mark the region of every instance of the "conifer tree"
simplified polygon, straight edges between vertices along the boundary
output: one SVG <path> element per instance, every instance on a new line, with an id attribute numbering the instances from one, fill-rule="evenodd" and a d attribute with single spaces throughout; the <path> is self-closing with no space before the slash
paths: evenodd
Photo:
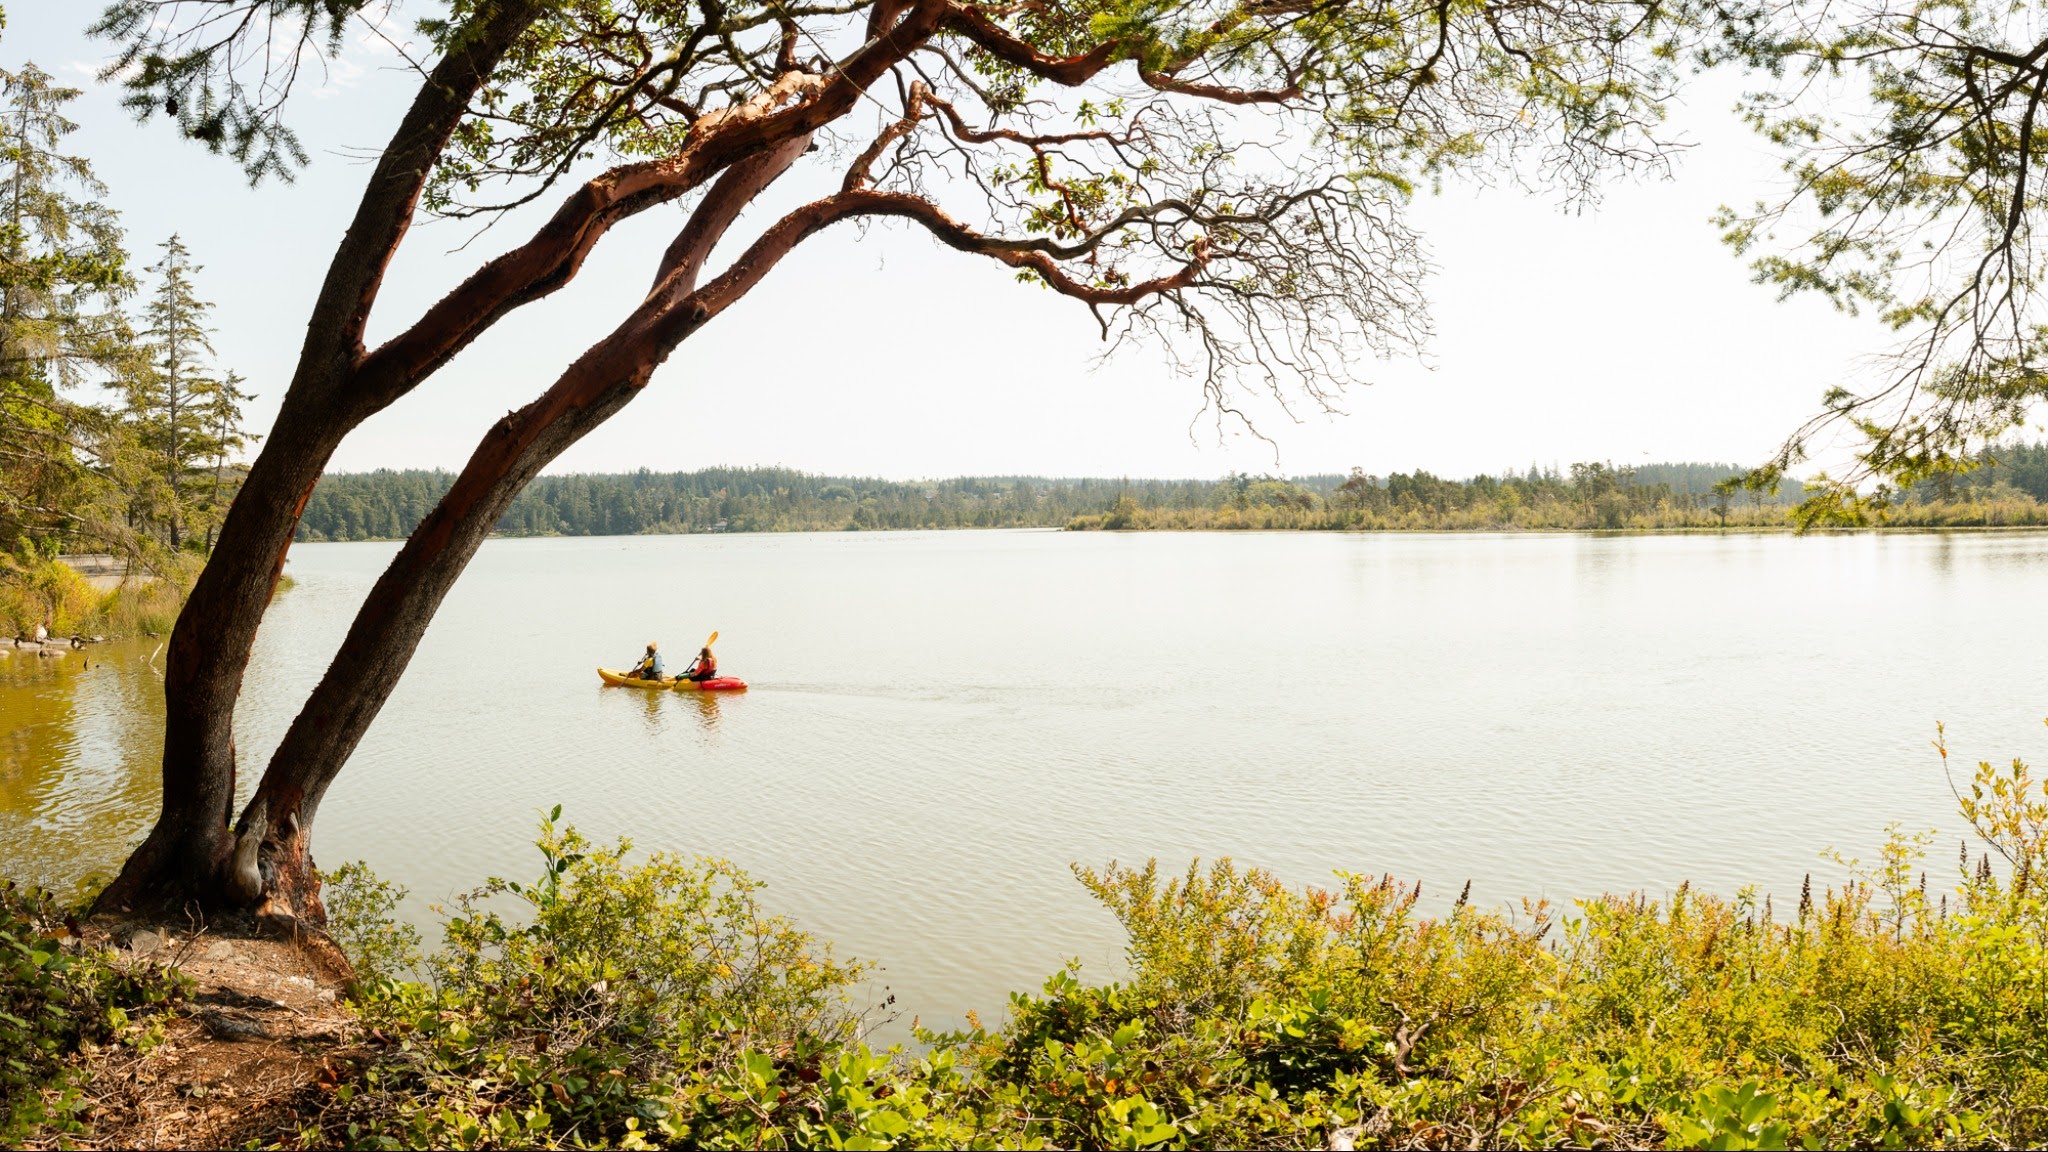
<path id="1" fill-rule="evenodd" d="M 239 474 L 230 483 L 229 462 L 232 455 L 255 439 L 245 430 L 242 404 L 255 397 L 239 387 L 246 381 L 233 371 L 220 378 L 200 378 L 189 389 L 203 440 L 194 455 L 212 462 L 211 482 L 203 506 L 206 523 L 206 553 L 211 553 L 214 534 L 239 481 Z"/>
<path id="2" fill-rule="evenodd" d="M 199 271 L 176 233 L 161 245 L 165 256 L 149 270 L 161 279 L 146 310 L 139 349 L 147 362 L 136 365 L 127 382 L 129 413 L 139 438 L 152 459 L 155 480 L 147 514 L 162 525 L 168 546 L 175 551 L 183 547 L 185 522 L 196 479 L 194 462 L 213 456 L 208 436 L 217 414 L 208 410 L 221 385 L 207 378 L 210 359 L 215 355 L 206 321 L 213 305 L 197 296 L 193 276 Z"/>
<path id="3" fill-rule="evenodd" d="M 79 90 L 55 85 L 50 75 L 29 64 L 17 72 L 0 73 L 0 259 L 0 548 L 42 547 L 68 536 L 102 534 L 116 495 L 95 465 L 117 449 L 120 431 L 108 414 L 76 399 L 73 390 L 119 365 L 129 334 L 119 303 L 132 288 L 117 215 L 103 203 L 107 192 L 85 159 L 60 152 L 61 141 L 77 127 L 61 112 Z"/>

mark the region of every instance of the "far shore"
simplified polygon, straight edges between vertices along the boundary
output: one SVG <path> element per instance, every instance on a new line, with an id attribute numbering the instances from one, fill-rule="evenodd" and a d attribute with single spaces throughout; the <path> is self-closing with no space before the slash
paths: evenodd
<path id="1" fill-rule="evenodd" d="M 877 534 L 901 532 L 1081 532 L 1127 535 L 1160 534 L 1210 534 L 1233 535 L 1259 534 L 1384 535 L 1578 535 L 1608 537 L 1679 535 L 1726 536 L 1761 534 L 1802 534 L 1793 524 L 1747 524 L 1727 527 L 1682 526 L 1603 528 L 1500 525 L 1467 528 L 1446 526 L 1307 528 L 1267 527 L 1132 528 L 999 526 L 937 526 L 906 528 L 856 529 L 800 528 L 710 532 L 653 532 L 594 534 L 540 533 L 491 533 L 490 540 L 561 539 L 615 539 L 639 537 L 821 535 Z M 1810 535 L 1990 533 L 2048 532 L 2048 524 L 1880 525 L 1814 527 L 1804 532 Z M 343 539 L 295 540 L 293 545 L 347 543 L 404 543 L 405 536 L 370 536 Z"/>

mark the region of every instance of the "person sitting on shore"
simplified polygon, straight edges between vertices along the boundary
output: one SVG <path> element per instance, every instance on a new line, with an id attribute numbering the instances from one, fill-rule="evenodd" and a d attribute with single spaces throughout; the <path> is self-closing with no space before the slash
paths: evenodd
<path id="1" fill-rule="evenodd" d="M 699 655 L 684 675 L 687 679 L 699 682 L 712 679 L 717 677 L 717 663 L 709 646 L 701 649 Z"/>
<path id="2" fill-rule="evenodd" d="M 641 661 L 630 674 L 635 678 L 658 681 L 663 678 L 663 666 L 656 642 L 650 642 Z"/>

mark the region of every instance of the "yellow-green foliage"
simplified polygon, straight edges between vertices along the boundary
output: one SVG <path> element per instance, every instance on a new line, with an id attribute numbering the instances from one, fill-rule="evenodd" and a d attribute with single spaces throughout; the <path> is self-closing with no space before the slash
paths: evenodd
<path id="1" fill-rule="evenodd" d="M 10 635 L 29 635 L 39 622 L 54 636 L 66 637 L 81 633 L 115 636 L 166 635 L 175 622 L 185 596 L 204 563 L 199 557 L 163 553 L 152 556 L 150 569 L 134 570 L 114 590 L 96 591 L 85 577 L 61 560 L 30 555 L 0 561 L 0 626 Z"/>
<path id="2" fill-rule="evenodd" d="M 125 582 L 102 598 L 93 627 L 94 631 L 116 636 L 165 635 L 169 633 L 182 606 L 184 586 L 169 579 L 142 579 Z"/>
<path id="3" fill-rule="evenodd" d="M 1333 888 L 1300 890 L 1226 860 L 1165 876 L 1154 864 L 1076 872 L 1128 933 L 1129 981 L 1091 986 L 1072 967 L 1012 1002 L 1000 1027 L 920 1036 L 917 1051 L 867 1049 L 846 999 L 861 971 L 757 907 L 756 886 L 724 864 L 655 857 L 636 865 L 547 822 L 536 884 L 492 883 L 458 905 L 427 987 L 384 979 L 367 990 L 364 1013 L 391 1045 L 304 1133 L 305 1142 L 385 1146 L 1018 1147 L 1713 1147 L 2033 1146 L 2048 1138 L 2048 923 L 2041 876 L 2048 865 L 2048 791 L 2020 764 L 1980 767 L 1962 810 L 1982 841 L 1950 883 L 1930 885 L 1917 841 L 1894 830 L 1873 867 L 1850 864 L 1850 882 L 1779 905 L 1756 895 L 1602 896 L 1565 911 L 1542 904 L 1424 914 L 1418 890 L 1388 878 L 1344 874 Z M 476 899 L 515 900 L 531 918 L 518 925 Z"/>
<path id="4" fill-rule="evenodd" d="M 1898 527 L 2028 527 L 2048 525 L 2048 506 L 2027 493 L 2002 484 L 1991 488 L 1968 488 L 1953 499 L 1895 503 L 1881 510 L 1881 523 Z"/>
<path id="5" fill-rule="evenodd" d="M 76 570 L 56 559 L 30 555 L 0 560 L 0 624 L 10 636 L 30 635 L 38 624 L 44 625 L 52 635 L 70 635 L 89 624 L 95 617 L 102 598 Z"/>
<path id="6" fill-rule="evenodd" d="M 689 1129 L 692 1093 L 700 1082 L 753 1084 L 764 1066 L 848 1055 L 857 1047 L 858 1021 L 846 998 L 863 969 L 836 961 L 811 938 L 758 908 L 758 885 L 722 861 L 692 861 L 659 854 L 628 865 L 629 845 L 593 846 L 572 828 L 557 828 L 558 807 L 541 828 L 542 875 L 530 884 L 495 879 L 458 900 L 441 948 L 426 961 L 430 985 L 372 978 L 362 991 L 365 1019 L 397 1041 L 360 1084 L 345 1087 L 307 1140 L 394 1147 L 632 1145 L 649 1138 L 676 1141 Z M 356 912 L 390 907 L 392 892 L 356 868 L 341 873 L 344 938 L 355 943 L 377 930 Z M 378 966 L 390 970 L 407 945 L 383 934 Z M 516 923 L 501 911 L 508 903 L 526 915 Z"/>
<path id="7" fill-rule="evenodd" d="M 2032 1144 L 2042 1138 L 2048 1017 L 2036 835 L 2007 880 L 1983 865 L 1960 879 L 1947 909 L 1917 886 L 1912 842 L 1894 837 L 1873 873 L 1776 917 L 1755 899 L 1607 897 L 1582 903 L 1572 916 L 1529 905 L 1514 917 L 1459 905 L 1439 919 L 1417 915 L 1415 891 L 1381 878 L 1345 877 L 1337 892 L 1296 892 L 1224 862 L 1164 883 L 1149 866 L 1082 877 L 1127 928 L 1134 978 L 1106 989 L 1057 976 L 1041 996 L 1019 997 L 1003 1030 L 954 1038 L 981 1068 L 987 1101 L 1032 1117 L 1012 1134 L 1060 1145 L 1316 1146 L 1338 1131 L 1360 1146 L 1922 1147 L 1946 1143 Z M 1978 785 L 1997 815 L 1978 822 L 1998 852 L 2018 844 L 1996 821 L 2018 819 L 2037 830 L 2048 811 L 2024 769 L 2002 778 L 1987 771 Z M 1160 1126 L 1135 1134 L 1115 1121 L 1142 1102 Z"/>
<path id="8" fill-rule="evenodd" d="M 329 935 L 346 951 L 359 981 L 371 982 L 408 976 L 420 964 L 420 937 L 416 928 L 392 917 L 407 889 L 377 877 L 365 862 L 355 861 L 320 875 Z"/>

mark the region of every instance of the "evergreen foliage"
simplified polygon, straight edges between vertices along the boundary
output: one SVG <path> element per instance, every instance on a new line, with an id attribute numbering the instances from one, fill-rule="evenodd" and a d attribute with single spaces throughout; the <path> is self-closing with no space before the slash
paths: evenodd
<path id="1" fill-rule="evenodd" d="M 686 473 L 542 476 L 529 485 L 498 524 L 498 531 L 515 535 L 618 535 L 728 531 L 835 530 L 1061 526 L 1075 516 L 1109 507 L 1120 493 L 1135 492 L 1150 504 L 1171 507 L 1193 506 L 1208 498 L 1213 483 L 1196 481 L 1051 480 L 1028 477 L 989 477 L 920 482 L 821 476 L 780 468 L 716 468 Z M 330 474 L 322 479 L 306 509 L 298 538 L 305 540 L 399 539 L 411 532 L 453 482 L 452 473 L 412 470 Z"/>
<path id="2" fill-rule="evenodd" d="M 53 632 L 144 622 L 161 631 L 164 594 L 143 584 L 168 580 L 173 596 L 194 571 L 178 554 L 196 545 L 211 549 L 213 532 L 240 482 L 233 456 L 248 442 L 240 406 L 250 398 L 238 376 L 214 370 L 206 303 L 195 292 L 189 255 L 176 235 L 164 245 L 166 258 L 152 269 L 162 280 L 141 315 L 139 336 L 125 306 L 137 287 L 118 217 L 88 159 L 64 151 L 64 139 L 78 128 L 63 112 L 80 95 L 31 63 L 15 71 L 0 70 L 0 359 L 0 623 L 22 635 L 40 624 Z M 142 580 L 115 597 L 94 593 L 52 557 L 67 552 L 110 552 L 123 556 Z M 98 389 L 112 388 L 121 403 L 101 403 Z"/>
<path id="3" fill-rule="evenodd" d="M 122 430 L 106 413 L 75 399 L 70 390 L 121 369 L 130 333 L 119 304 L 132 289 L 119 224 L 87 159 L 59 151 L 64 138 L 78 127 L 62 114 L 79 90 L 55 85 L 50 75 L 30 64 L 17 71 L 0 70 L 0 87 L 8 104 L 0 115 L 0 360 L 0 552 L 53 548 L 76 539 L 103 540 L 112 532 L 118 495 L 107 481 L 111 464 L 123 448 Z"/>
<path id="4" fill-rule="evenodd" d="M 241 390 L 239 375 L 217 376 L 211 362 L 216 354 L 207 320 L 213 305 L 199 296 L 193 279 L 198 271 L 180 237 L 176 233 L 161 245 L 165 256 L 149 269 L 160 280 L 144 313 L 145 324 L 136 347 L 139 361 L 124 378 L 127 421 L 143 450 L 148 484 L 131 494 L 130 517 L 160 530 L 172 551 L 183 549 L 189 519 L 214 520 L 225 510 L 220 502 L 227 458 L 250 439 L 242 427 L 241 403 L 252 397 Z"/>
<path id="5" fill-rule="evenodd" d="M 1744 95 L 1739 111 L 1781 161 L 1784 178 L 1759 200 L 1723 207 L 1716 217 L 1726 243 L 1749 259 L 1754 279 L 1786 297 L 1807 294 L 1891 328 L 1890 348 L 1850 378 L 1825 388 L 1819 413 L 1790 437 L 1761 477 L 1807 460 L 1808 447 L 1841 432 L 1860 442 L 1854 464 L 1841 476 L 1814 476 L 1815 495 L 1801 515 L 1813 522 L 1866 522 L 1899 494 L 1968 458 L 1976 446 L 2030 425 L 2048 391 L 2043 287 L 2048 271 L 2033 230 L 2048 208 L 2042 173 L 2047 144 L 2048 54 L 2036 6 L 1967 0 L 1899 5 L 1877 0 L 1807 3 L 1778 0 L 1718 0 L 1686 8 L 1716 34 L 1701 62 L 1738 64 L 1763 80 Z"/>

